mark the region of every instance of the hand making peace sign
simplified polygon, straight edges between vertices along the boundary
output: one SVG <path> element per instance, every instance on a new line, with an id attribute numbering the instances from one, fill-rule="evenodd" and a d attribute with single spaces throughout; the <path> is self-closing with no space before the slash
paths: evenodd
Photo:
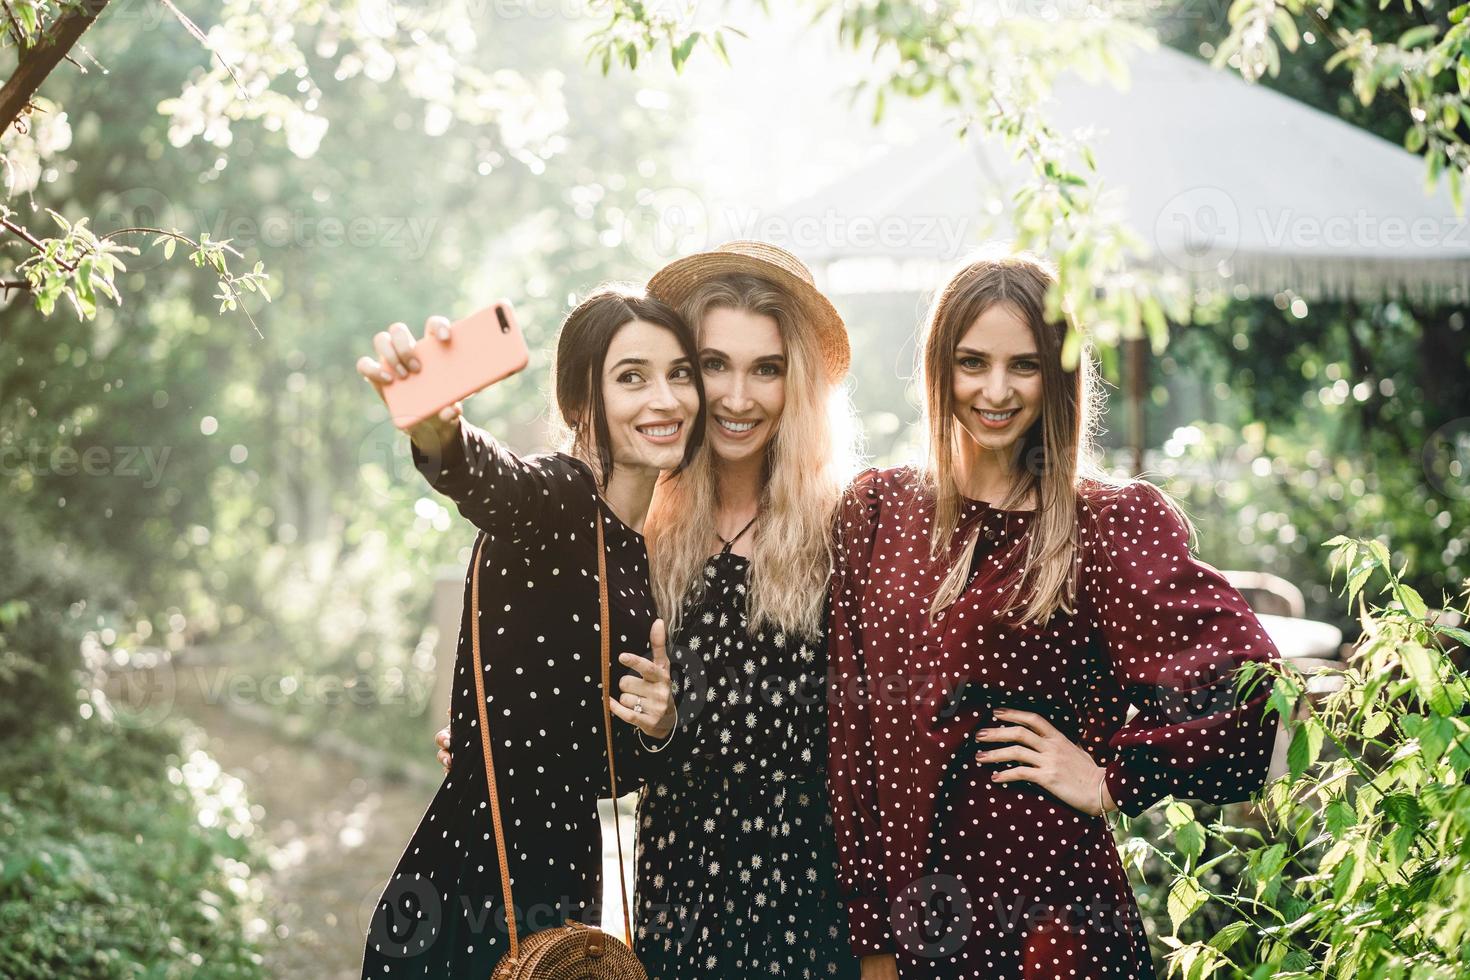
<path id="1" fill-rule="evenodd" d="M 652 738 L 664 739 L 672 732 L 677 719 L 672 691 L 669 659 L 666 653 L 666 628 L 663 619 L 656 619 L 650 630 L 651 660 L 628 652 L 621 653 L 618 661 L 638 671 L 639 676 L 624 675 L 619 681 L 620 695 L 611 701 L 611 711 L 624 721 L 637 727 Z"/>
<path id="2" fill-rule="evenodd" d="M 659 739 L 668 738 L 677 721 L 670 677 L 670 663 L 666 653 L 666 629 L 662 618 L 653 623 L 650 632 L 652 660 L 630 653 L 620 654 L 620 662 L 635 668 L 641 677 L 625 676 L 618 682 L 622 694 L 610 704 L 612 712 L 627 723 L 634 725 L 650 736 Z M 447 725 L 435 734 L 437 757 L 447 772 L 452 762 L 452 745 L 450 729 Z"/>

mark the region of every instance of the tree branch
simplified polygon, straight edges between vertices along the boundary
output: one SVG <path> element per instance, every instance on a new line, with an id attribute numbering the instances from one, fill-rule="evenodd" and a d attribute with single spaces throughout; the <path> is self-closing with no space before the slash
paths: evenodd
<path id="1" fill-rule="evenodd" d="M 37 252 L 45 251 L 45 246 L 22 226 L 10 221 L 8 217 L 0 216 L 0 226 L 21 238 Z M 58 258 L 58 262 L 69 271 L 74 271 L 75 265 L 66 263 Z"/>
<path id="2" fill-rule="evenodd" d="M 0 133 L 6 132 L 30 103 L 31 98 L 45 79 L 69 52 L 111 0 L 84 0 L 81 4 L 69 10 L 56 21 L 38 43 L 24 52 L 16 70 L 0 90 Z"/>

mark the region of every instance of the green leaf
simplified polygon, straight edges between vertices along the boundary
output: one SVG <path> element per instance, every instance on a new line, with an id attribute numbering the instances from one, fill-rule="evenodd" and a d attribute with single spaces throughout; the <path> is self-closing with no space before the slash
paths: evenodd
<path id="1" fill-rule="evenodd" d="M 726 66 L 730 66 L 731 62 L 721 30 L 712 33 L 711 43 L 716 53 L 721 60 Z"/>
<path id="2" fill-rule="evenodd" d="M 1388 714 L 1380 711 L 1372 711 L 1366 715 L 1361 732 L 1366 739 L 1374 739 L 1389 727 L 1390 721 Z"/>
<path id="3" fill-rule="evenodd" d="M 1322 746 L 1324 734 L 1322 727 L 1315 719 L 1307 718 L 1294 731 L 1288 750 L 1288 768 L 1294 780 L 1300 778 L 1317 760 Z"/>
<path id="4" fill-rule="evenodd" d="M 1462 628 L 1440 624 L 1430 624 L 1429 629 L 1433 632 L 1448 636 L 1465 645 L 1470 647 L 1470 632 Z"/>
<path id="5" fill-rule="evenodd" d="M 1226 952 L 1244 937 L 1250 927 L 1250 923 L 1242 920 L 1229 923 L 1219 930 L 1209 941 L 1209 945 L 1222 952 Z"/>
<path id="6" fill-rule="evenodd" d="M 1428 613 L 1427 605 L 1417 591 L 1411 587 L 1400 583 L 1396 583 L 1394 589 L 1396 597 L 1403 606 L 1408 615 L 1417 620 L 1422 620 L 1426 618 Z"/>
<path id="7" fill-rule="evenodd" d="M 677 73 L 681 71 L 684 64 L 690 57 L 701 36 L 701 32 L 696 31 L 691 33 L 677 45 L 671 49 L 671 55 L 673 66 Z"/>
<path id="8" fill-rule="evenodd" d="M 1407 794 L 1390 794 L 1381 800 L 1380 807 L 1386 817 L 1398 825 L 1416 830 L 1423 824 L 1424 814 L 1423 808 L 1414 796 Z"/>
<path id="9" fill-rule="evenodd" d="M 1350 828 L 1357 822 L 1354 810 L 1347 802 L 1341 799 L 1334 799 L 1326 808 L 1324 812 L 1324 819 L 1329 833 L 1335 838 L 1341 838 L 1344 832 Z"/>
<path id="10" fill-rule="evenodd" d="M 1177 828 L 1193 822 L 1195 818 L 1193 810 L 1189 804 L 1179 801 L 1170 801 L 1166 807 L 1165 812 L 1166 820 L 1171 828 Z"/>
<path id="11" fill-rule="evenodd" d="M 1285 47 L 1290 51 L 1295 52 L 1298 48 L 1300 37 L 1294 21 L 1289 11 L 1283 7 L 1277 6 L 1273 12 L 1272 17 L 1273 28 Z"/>
<path id="12" fill-rule="evenodd" d="M 1356 568 L 1350 575 L 1345 586 L 1344 592 L 1350 606 L 1356 600 L 1357 596 L 1377 567 L 1373 562 L 1365 561 Z"/>
<path id="13" fill-rule="evenodd" d="M 1421 25 L 1409 29 L 1399 36 L 1398 46 L 1402 48 L 1411 48 L 1434 41 L 1438 33 L 1438 28 L 1433 25 Z"/>
<path id="14" fill-rule="evenodd" d="M 1204 829 L 1196 821 L 1191 821 L 1175 829 L 1175 844 L 1178 851 L 1190 861 L 1198 859 L 1203 853 L 1205 845 L 1205 836 Z"/>
<path id="15" fill-rule="evenodd" d="M 1399 651 L 1400 661 L 1407 675 L 1412 681 L 1416 692 L 1422 701 L 1427 704 L 1431 699 L 1439 679 L 1435 666 L 1434 657 L 1428 649 L 1418 643 L 1405 643 Z"/>
<path id="16" fill-rule="evenodd" d="M 1183 924 L 1204 905 L 1207 896 L 1194 877 L 1186 875 L 1176 878 L 1170 889 L 1167 901 L 1168 912 L 1176 935 Z"/>

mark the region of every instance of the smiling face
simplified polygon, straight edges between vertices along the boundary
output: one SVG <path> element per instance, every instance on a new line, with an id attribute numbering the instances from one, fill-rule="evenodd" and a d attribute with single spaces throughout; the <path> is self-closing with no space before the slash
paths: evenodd
<path id="1" fill-rule="evenodd" d="M 993 452 L 1011 449 L 1040 417 L 1043 397 L 1042 369 L 1033 335 L 1024 318 L 1008 303 L 998 302 L 988 306 L 962 334 L 953 352 L 953 414 L 969 437 L 971 447 Z"/>
<path id="2" fill-rule="evenodd" d="M 707 311 L 700 328 L 700 356 L 709 417 L 707 432 L 710 446 L 722 462 L 738 462 L 760 457 L 771 441 L 785 405 L 787 363 L 779 327 L 775 317 L 722 307 Z"/>
<path id="3" fill-rule="evenodd" d="M 665 327 L 635 319 L 618 329 L 610 342 L 601 377 L 603 403 L 614 466 L 656 470 L 672 470 L 683 460 L 686 442 L 699 411 L 699 397 L 694 378 L 695 368 L 673 332 Z"/>

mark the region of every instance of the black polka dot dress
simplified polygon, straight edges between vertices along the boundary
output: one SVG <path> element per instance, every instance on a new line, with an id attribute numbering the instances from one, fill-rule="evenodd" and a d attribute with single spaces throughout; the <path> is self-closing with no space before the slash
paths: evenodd
<path id="1" fill-rule="evenodd" d="M 836 853 L 826 793 L 825 639 L 748 630 L 746 612 L 747 560 L 727 547 L 705 563 L 703 588 L 686 597 L 681 628 L 670 649 L 680 711 L 679 730 L 660 756 L 665 772 L 650 775 L 639 799 L 635 946 L 651 980 L 676 980 L 772 977 L 856 979 L 859 974 L 835 880 Z"/>
<path id="2" fill-rule="evenodd" d="M 520 937 L 574 919 L 594 926 L 600 923 L 602 848 L 597 800 L 609 794 L 603 722 L 595 520 L 602 520 L 607 552 L 614 685 L 628 670 L 615 661 L 623 650 L 648 655 L 648 631 L 654 617 L 644 538 L 621 522 L 598 496 L 590 467 L 562 453 L 518 458 L 476 426 L 461 422 L 461 436 L 438 461 L 413 450 L 414 463 L 434 488 L 450 497 L 485 538 L 480 575 L 480 633 L 488 715 Z M 369 927 L 362 968 L 363 978 L 485 978 L 508 947 L 500 876 L 481 748 L 470 635 L 470 576 L 467 572 L 451 702 L 452 765 L 388 880 Z M 633 728 L 613 717 L 619 791 L 636 789 L 640 754 Z"/>
<path id="3" fill-rule="evenodd" d="M 933 501 L 910 468 L 866 472 L 848 493 L 840 520 L 839 572 L 831 603 L 832 713 L 829 775 L 842 881 L 855 953 L 895 953 L 901 977 L 1075 980 L 1155 976 L 1135 900 L 1104 818 L 1075 810 L 1032 782 L 991 782 L 999 764 L 976 761 L 976 731 L 994 724 L 994 706 L 1041 712 L 1106 770 L 1108 790 L 1126 814 L 1135 815 L 1170 794 L 1216 802 L 1244 799 L 1264 782 L 1276 722 L 1263 714 L 1268 684 L 1242 696 L 1235 690 L 1239 664 L 1276 658 L 1276 649 L 1240 594 L 1213 568 L 1190 554 L 1185 526 L 1154 487 L 1140 482 L 1119 489 L 1085 482 L 1078 500 L 1080 584 L 1076 611 L 1055 613 L 1045 625 L 1008 626 L 998 609 L 1017 576 L 1035 511 L 1003 511 L 979 500 L 963 500 L 959 530 L 944 562 L 928 560 Z M 969 583 L 955 603 L 932 625 L 926 610 L 945 570 L 977 524 L 979 532 Z"/>

